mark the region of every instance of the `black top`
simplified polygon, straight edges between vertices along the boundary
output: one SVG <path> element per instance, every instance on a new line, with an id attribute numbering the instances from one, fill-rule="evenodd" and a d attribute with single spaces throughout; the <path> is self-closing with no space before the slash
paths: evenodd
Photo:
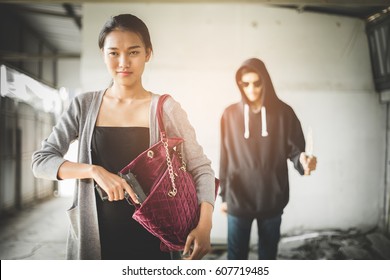
<path id="1" fill-rule="evenodd" d="M 128 260 L 135 259 L 170 259 L 170 254 L 160 251 L 160 243 L 159 239 L 151 234 L 133 219 L 134 207 L 125 200 L 109 202 L 101 200 L 100 196 L 96 193 L 99 227 L 102 255 L 102 259 L 124 259 Z M 92 156 L 93 164 L 99 165 L 113 173 L 118 172 L 141 153 L 149 147 L 149 128 L 141 127 L 95 127 L 92 142 Z"/>

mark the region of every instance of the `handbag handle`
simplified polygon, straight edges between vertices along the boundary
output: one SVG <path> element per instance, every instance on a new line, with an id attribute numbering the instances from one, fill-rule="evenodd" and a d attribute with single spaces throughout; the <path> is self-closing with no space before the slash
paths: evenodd
<path id="1" fill-rule="evenodd" d="M 166 100 L 171 96 L 167 94 L 165 94 L 161 96 L 160 95 L 157 106 L 157 110 L 156 114 L 158 122 L 160 133 L 161 138 L 164 139 L 166 138 L 166 133 L 163 121 L 163 105 Z"/>

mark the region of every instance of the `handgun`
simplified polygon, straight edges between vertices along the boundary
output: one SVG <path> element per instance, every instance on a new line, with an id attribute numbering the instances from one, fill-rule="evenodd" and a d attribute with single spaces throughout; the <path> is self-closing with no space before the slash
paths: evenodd
<path id="1" fill-rule="evenodd" d="M 106 192 L 97 184 L 95 184 L 95 188 L 97 191 L 102 201 L 106 201 L 108 200 L 108 196 Z"/>
<path id="2" fill-rule="evenodd" d="M 135 194 L 140 204 L 142 204 L 145 200 L 147 197 L 143 189 L 136 178 L 134 174 L 129 171 L 129 172 L 125 174 L 119 173 L 119 177 L 120 176 L 126 180 L 127 184 L 131 187 Z"/>

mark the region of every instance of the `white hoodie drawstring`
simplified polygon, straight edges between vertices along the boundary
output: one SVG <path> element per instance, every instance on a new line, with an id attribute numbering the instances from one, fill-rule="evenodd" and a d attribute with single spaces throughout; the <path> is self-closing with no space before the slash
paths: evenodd
<path id="1" fill-rule="evenodd" d="M 250 137 L 249 122 L 249 106 L 248 104 L 244 104 L 244 138 L 247 139 Z M 267 126 L 266 113 L 266 109 L 263 105 L 261 108 L 262 127 L 261 136 L 263 137 L 267 137 L 268 135 Z"/>
<path id="2" fill-rule="evenodd" d="M 247 139 L 248 139 L 250 135 L 249 128 L 249 106 L 248 104 L 244 104 L 244 138 Z"/>
<path id="3" fill-rule="evenodd" d="M 266 114 L 266 109 L 263 105 L 261 108 L 262 125 L 262 131 L 261 135 L 264 137 L 267 137 L 268 135 L 267 127 Z"/>

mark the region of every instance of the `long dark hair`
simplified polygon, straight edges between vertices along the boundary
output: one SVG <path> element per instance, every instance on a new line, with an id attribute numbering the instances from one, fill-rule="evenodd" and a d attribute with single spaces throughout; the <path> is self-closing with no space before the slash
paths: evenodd
<path id="1" fill-rule="evenodd" d="M 147 50 L 153 51 L 153 49 L 150 37 L 149 31 L 146 25 L 142 20 L 135 16 L 131 14 L 121 14 L 116 16 L 111 17 L 104 25 L 100 32 L 98 39 L 98 45 L 101 50 L 104 46 L 104 43 L 107 35 L 114 30 L 121 30 L 130 31 L 135 33 L 139 35 L 145 46 Z"/>

